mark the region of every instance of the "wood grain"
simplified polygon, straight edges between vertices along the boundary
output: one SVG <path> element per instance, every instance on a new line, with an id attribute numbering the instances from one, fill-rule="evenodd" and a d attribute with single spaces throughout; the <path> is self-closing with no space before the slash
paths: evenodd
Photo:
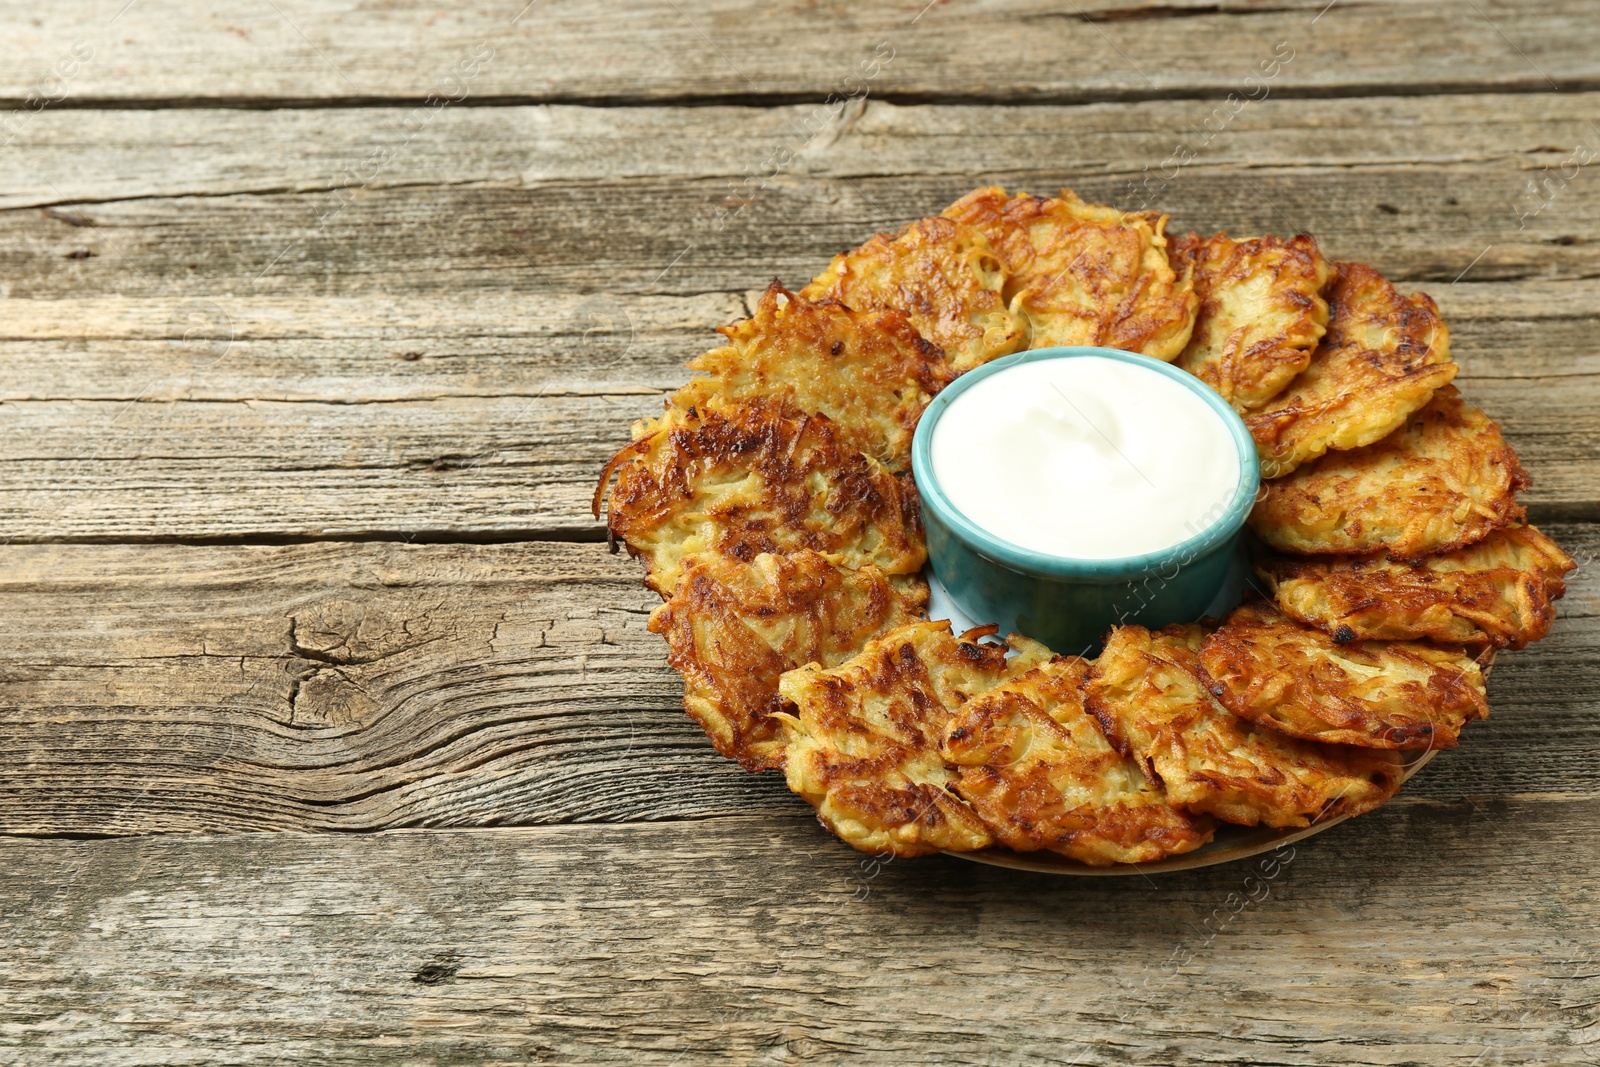
<path id="1" fill-rule="evenodd" d="M 0 401 L 258 401 L 363 404 L 467 398 L 652 395 L 679 385 L 688 375 L 681 364 L 717 341 L 713 326 L 747 317 L 746 304 L 738 293 L 663 296 L 485 293 L 469 301 L 408 299 L 375 294 L 362 297 L 236 297 L 182 302 L 174 308 L 131 297 L 5 301 L 0 351 Z"/>
<path id="2" fill-rule="evenodd" d="M 873 98 L 785 106 L 593 107 L 561 105 L 446 108 L 418 125 L 400 108 L 101 110 L 46 110 L 29 117 L 0 155 L 0 208 L 78 205 L 71 212 L 92 220 L 83 204 L 140 198 L 314 193 L 336 208 L 338 187 L 549 183 L 650 178 L 767 178 L 774 172 L 839 179 L 901 174 L 971 176 L 991 170 L 1017 175 L 1065 170 L 1081 175 L 1141 180 L 1147 166 L 1155 175 L 1180 141 L 1197 153 L 1188 167 L 1225 167 L 1234 172 L 1327 167 L 1492 165 L 1516 180 L 1556 171 L 1578 145 L 1596 150 L 1596 93 L 1480 94 L 1319 99 L 1281 98 L 1270 93 L 1222 120 L 1217 98 L 1076 106 L 899 105 Z"/>
<path id="3" fill-rule="evenodd" d="M 924 1061 L 935 1048 L 939 1063 L 1159 1064 L 1209 1062 L 1327 1065 L 1591 1064 L 1600 980 L 1593 965 L 1600 800 L 1515 800 L 1452 804 L 1402 800 L 1302 845 L 1291 856 L 1149 880 L 1080 880 L 1023 875 L 940 857 L 878 864 L 823 838 L 805 818 L 747 817 L 674 824 L 341 836 L 162 837 L 119 841 L 6 841 L 0 845 L 1 1055 L 61 1065 L 625 1062 L 654 1064 Z"/>
<path id="4" fill-rule="evenodd" d="M 0 349 L 0 401 L 249 401 L 363 403 L 532 396 L 656 394 L 676 388 L 687 378 L 686 359 L 720 342 L 712 326 L 745 317 L 758 292 L 668 296 L 545 294 L 485 294 L 467 302 L 386 297 L 245 297 L 187 302 L 174 309 L 127 296 L 0 301 L 4 315 Z M 1600 279 L 1565 282 L 1461 283 L 1433 289 L 1451 328 L 1453 353 L 1467 382 L 1518 380 L 1545 394 L 1600 375 L 1600 348 L 1593 340 L 1600 322 Z"/>
<path id="5" fill-rule="evenodd" d="M 1576 161 L 1600 151 L 1599 94 L 1322 100 L 1267 100 L 1247 106 L 1214 134 L 1206 131 L 1212 101 L 1081 107 L 897 107 L 875 101 L 816 117 L 817 108 L 517 108 L 446 111 L 413 136 L 399 108 L 306 112 L 47 112 L 34 117 L 0 161 L 0 234 L 0 296 L 46 298 L 124 294 L 172 309 L 187 299 L 462 293 L 692 293 L 748 290 L 777 275 L 795 284 L 810 277 L 832 252 L 939 207 L 983 179 L 1046 190 L 1072 183 L 1086 195 L 1132 206 L 1144 200 L 1173 213 L 1173 226 L 1248 232 L 1310 230 L 1333 256 L 1366 259 L 1397 279 L 1416 282 L 1518 278 L 1557 280 L 1595 276 L 1600 192 Z M 1167 165 L 1180 142 L 1194 148 L 1195 160 L 1179 170 Z M 85 142 L 98 145 L 92 163 L 81 163 Z M 375 150 L 393 154 L 382 166 L 369 165 Z"/>
<path id="6" fill-rule="evenodd" d="M 354 297 L 377 292 L 434 301 L 473 292 L 680 294 L 745 291 L 777 278 L 798 286 L 839 251 L 944 206 L 982 180 L 1047 190 L 1070 184 L 1087 198 L 1138 206 L 1128 187 L 1140 171 L 1111 175 L 1031 162 L 1015 171 L 990 158 L 963 175 L 888 174 L 856 178 L 786 173 L 750 188 L 726 175 L 713 179 L 660 178 L 511 185 L 390 186 L 333 193 L 240 194 L 117 201 L 63 209 L 0 212 L 0 297 L 40 299 L 118 295 L 142 298 L 174 311 L 185 300 L 275 294 L 291 297 Z M 1365 260 L 1402 283 L 1439 286 L 1458 279 L 1561 281 L 1594 277 L 1600 266 L 1600 185 L 1576 178 L 1556 194 L 1545 211 L 1522 218 L 1531 171 L 1508 161 L 1452 165 L 1318 166 L 1262 171 L 1193 165 L 1177 174 L 1151 203 L 1171 212 L 1173 229 L 1315 233 L 1331 256 Z"/>
<path id="7" fill-rule="evenodd" d="M 1502 421 L 1540 483 L 1529 500 L 1543 519 L 1600 519 L 1600 187 L 1583 159 L 1600 148 L 1600 25 L 1582 5 L 1550 0 L 1325 0 L 827 5 L 651 0 L 623 11 L 588 0 L 199 5 L 69 0 L 0 10 L 0 423 L 0 1029 L 0 1062 L 32 1065 L 857 1062 L 1324 1065 L 1593 1064 L 1600 997 L 1593 952 L 1600 801 L 1600 523 L 1546 526 L 1581 562 L 1550 640 L 1496 662 L 1491 715 L 1385 808 L 1320 835 L 1274 869 L 1244 864 L 1147 881 L 1036 878 L 947 859 L 879 864 L 831 840 L 776 775 L 750 776 L 718 757 L 682 711 L 634 564 L 596 544 L 586 498 L 599 461 L 769 277 L 804 281 L 833 253 L 990 181 L 1166 208 L 1177 228 L 1315 232 L 1331 255 L 1363 259 L 1441 301 L 1469 397 Z M 1245 78 L 1290 49 L 1293 57 L 1260 84 Z M 1161 177 L 1180 144 L 1194 161 Z"/>
<path id="8" fill-rule="evenodd" d="M 17 772 L 3 788 L 13 801 L 0 822 L 10 832 L 154 832 L 257 828 L 309 830 L 695 816 L 773 804 L 794 811 L 779 778 L 754 780 L 716 755 L 677 707 L 680 690 L 658 639 L 642 630 L 655 596 L 643 590 L 636 566 L 596 545 L 415 546 L 332 544 L 283 548 L 7 548 L 5 597 L 15 606 L 3 643 L 3 729 Z"/>
<path id="9" fill-rule="evenodd" d="M 62 90 L 50 76 L 77 41 L 92 47 L 95 55 L 66 79 L 65 91 L 82 105 L 122 101 L 163 105 L 367 102 L 467 93 L 475 101 L 795 100 L 851 91 L 857 83 L 894 97 L 1069 102 L 1238 91 L 1281 44 L 1296 57 L 1276 78 L 1284 90 L 1320 94 L 1465 89 L 1515 91 L 1592 87 L 1600 80 L 1595 23 L 1579 8 L 1549 0 L 1513 4 L 1486 0 L 1476 9 L 1440 0 L 1389 0 L 1332 6 L 1325 0 L 1223 5 L 1186 0 L 1169 4 L 1090 0 L 1064 8 L 1034 0 L 996 0 L 971 4 L 775 5 L 723 0 L 686 7 L 668 0 L 632 5 L 625 20 L 599 0 L 535 3 L 475 0 L 442 10 L 417 0 L 376 5 L 280 0 L 259 7 L 203 10 L 154 4 L 130 6 L 72 0 L 38 11 L 19 9 L 0 20 L 0 34 L 30 61 L 11 68 L 0 83 L 0 98 L 21 103 L 30 92 L 49 100 Z M 893 59 L 863 68 L 875 56 Z"/>
<path id="10" fill-rule="evenodd" d="M 278 546 L 9 546 L 0 551 L 0 742 L 15 770 L 0 789 L 0 829 L 15 833 L 118 834 L 265 829 L 336 830 L 660 819 L 806 811 L 775 775 L 750 776 L 717 755 L 679 708 L 680 684 L 666 665 L 664 645 L 643 626 L 655 598 L 641 587 L 636 565 L 596 544 L 419 545 L 373 543 Z M 1407 794 L 1453 804 L 1466 797 L 1522 795 L 1600 796 L 1591 771 L 1600 751 L 1595 693 L 1600 685 L 1600 526 L 1551 527 L 1568 551 L 1590 563 L 1573 578 L 1556 630 L 1545 643 L 1497 661 L 1490 697 L 1496 713 L 1407 787 Z"/>

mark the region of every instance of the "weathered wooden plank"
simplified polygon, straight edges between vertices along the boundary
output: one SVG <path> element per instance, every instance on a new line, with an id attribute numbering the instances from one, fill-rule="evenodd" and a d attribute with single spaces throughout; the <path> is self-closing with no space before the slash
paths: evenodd
<path id="1" fill-rule="evenodd" d="M 412 137 L 397 109 L 311 113 L 46 113 L 35 118 L 0 165 L 0 203 L 65 205 L 0 215 L 1 293 L 35 296 L 126 291 L 174 309 L 185 300 L 278 291 L 307 294 L 454 288 L 495 277 L 493 288 L 698 291 L 749 288 L 774 273 L 803 281 L 826 255 L 871 231 L 932 210 L 983 176 L 1048 188 L 1064 182 L 1124 204 L 1145 197 L 1174 212 L 1177 226 L 1314 230 L 1335 255 L 1366 257 L 1399 276 L 1450 280 L 1472 263 L 1475 278 L 1515 275 L 1570 277 L 1592 273 L 1595 194 L 1575 163 L 1595 152 L 1594 95 L 1474 97 L 1341 101 L 1266 100 L 1246 108 L 1211 135 L 1204 102 L 1077 108 L 851 107 L 840 121 L 817 121 L 805 110 L 520 108 L 446 112 Z M 1196 161 L 1177 173 L 1163 166 L 1178 142 L 1198 143 Z M 1551 183 L 1536 199 L 1525 188 L 1530 179 Z M 394 152 L 379 168 L 367 165 L 379 149 Z M 153 197 L 132 202 L 82 204 L 82 200 Z"/>
<path id="2" fill-rule="evenodd" d="M 417 300 L 376 295 L 361 297 L 242 296 L 184 302 L 174 309 L 131 297 L 0 301 L 0 400 L 319 401 L 334 403 L 590 393 L 662 392 L 683 384 L 685 360 L 720 342 L 712 327 L 745 316 L 758 292 L 656 297 L 624 294 L 476 294 L 469 300 Z M 1588 378 L 1600 373 L 1600 280 L 1471 283 L 1430 287 L 1452 329 L 1453 351 L 1466 380 Z"/>
<path id="3" fill-rule="evenodd" d="M 1254 90 L 1263 71 L 1273 72 L 1272 87 L 1301 92 L 1423 91 L 1467 87 L 1532 90 L 1595 85 L 1596 28 L 1580 7 L 1551 0 L 1481 3 L 1476 10 L 1440 0 L 1346 4 L 1299 0 L 1270 4 L 1127 4 L 1120 0 L 1090 0 L 1065 8 L 1032 0 L 959 4 L 881 4 L 826 8 L 726 0 L 686 8 L 669 0 L 631 6 L 626 20 L 595 0 L 557 4 L 475 0 L 443 12 L 418 0 L 372 5 L 282 0 L 245 11 L 72 0 L 37 12 L 20 8 L 0 19 L 0 34 L 31 61 L 9 69 L 0 84 L 0 99 L 200 103 L 421 100 L 430 94 L 475 100 L 667 100 L 816 98 L 866 87 L 879 94 L 925 98 L 1076 101 Z"/>
<path id="4" fill-rule="evenodd" d="M 0 208 L 159 197 L 300 192 L 324 194 L 329 208 L 338 207 L 338 187 L 491 183 L 521 184 L 638 178 L 767 178 L 772 172 L 856 179 L 887 174 L 960 175 L 1070 167 L 1077 174 L 1142 178 L 1145 166 L 1157 174 L 1180 141 L 1194 150 L 1193 165 L 1248 169 L 1509 163 L 1533 177 L 1550 167 L 1559 177 L 1567 156 L 1580 147 L 1579 162 L 1600 148 L 1594 118 L 1600 93 L 1534 94 L 1255 100 L 1236 114 L 1218 116 L 1214 99 L 1077 106 L 908 106 L 868 98 L 833 105 L 597 108 L 561 105 L 446 109 L 418 127 L 399 108 L 107 111 L 47 110 L 28 120 L 0 155 Z"/>
<path id="5" fill-rule="evenodd" d="M 286 546 L 10 546 L 0 549 L 0 745 L 12 770 L 0 784 L 0 830 L 18 833 L 131 833 L 257 829 L 352 830 L 414 825 L 472 826 L 805 812 L 776 775 L 750 776 L 719 757 L 678 708 L 680 690 L 660 640 L 643 629 L 655 596 L 643 590 L 635 564 L 594 544 L 419 545 L 371 543 Z M 1408 794 L 1441 801 L 1521 794 L 1598 795 L 1592 770 L 1600 749 L 1600 569 L 1600 525 L 1552 527 L 1550 531 L 1587 565 L 1574 578 L 1554 635 L 1532 650 L 1500 657 L 1491 686 L 1495 715 L 1408 787 Z"/>
<path id="6" fill-rule="evenodd" d="M 308 837 L 271 835 L 95 841 L 6 840 L 0 847 L 0 1045 L 11 1062 L 71 1065 L 329 1063 L 842 1063 L 870 1059 L 942 1063 L 1384 1065 L 1591 1064 L 1600 979 L 1593 964 L 1600 801 L 1469 803 L 1399 802 L 1279 857 L 1144 881 L 1037 877 L 941 858 L 877 864 L 819 837 L 803 818 L 732 818 L 680 824 Z"/>
<path id="7" fill-rule="evenodd" d="M 5 488 L 0 488 L 0 523 L 14 540 L 287 535 L 352 536 L 408 534 L 482 536 L 596 535 L 588 501 L 605 458 L 625 441 L 628 421 L 659 406 L 638 396 L 537 395 L 373 404 L 242 402 L 18 402 L 5 405 L 8 433 L 0 443 Z"/>
<path id="8" fill-rule="evenodd" d="M 363 402 L 645 392 L 674 388 L 688 375 L 681 364 L 718 340 L 712 327 L 747 316 L 747 305 L 737 292 L 670 297 L 489 292 L 462 299 L 420 301 L 375 295 L 360 297 L 241 296 L 184 301 L 171 308 L 131 297 L 0 301 L 0 401 L 41 400 Z"/>
<path id="9" fill-rule="evenodd" d="M 725 179 L 636 179 L 507 186 L 394 187 L 345 191 L 343 207 L 328 194 L 239 195 L 121 201 L 78 208 L 0 211 L 0 297 L 41 298 L 122 295 L 143 298 L 173 313 L 186 301 L 239 295 L 356 296 L 374 293 L 434 298 L 470 291 L 676 293 L 749 290 L 777 277 L 798 285 L 819 271 L 829 256 L 877 231 L 934 211 L 984 180 L 1048 189 L 1071 184 L 1087 197 L 1130 204 L 1129 175 L 1089 173 L 1032 160 L 1021 170 L 979 163 L 966 175 L 884 175 L 853 178 L 785 173 L 750 191 Z M 1367 260 L 1399 281 L 1449 283 L 1469 270 L 1473 280 L 1588 278 L 1600 271 L 1600 185 L 1583 172 L 1554 194 L 1548 209 L 1524 218 L 1529 171 L 1508 161 L 1442 166 L 1311 167 L 1261 171 L 1196 164 L 1178 173 L 1154 202 L 1173 214 L 1173 227 L 1237 232 L 1314 232 L 1332 256 Z"/>
<path id="10" fill-rule="evenodd" d="M 676 706 L 679 691 L 658 639 L 641 631 L 656 597 L 642 588 L 636 566 L 599 545 L 408 546 L 331 544 L 288 548 L 6 548 L 2 597 L 10 602 L 3 653 L 3 728 L 14 772 L 5 779 L 7 830 L 45 830 L 68 823 L 86 832 L 218 828 L 366 829 L 381 826 L 669 817 L 791 805 L 778 778 L 753 779 L 714 754 Z M 128 775 L 105 773 L 120 763 L 139 768 Z"/>

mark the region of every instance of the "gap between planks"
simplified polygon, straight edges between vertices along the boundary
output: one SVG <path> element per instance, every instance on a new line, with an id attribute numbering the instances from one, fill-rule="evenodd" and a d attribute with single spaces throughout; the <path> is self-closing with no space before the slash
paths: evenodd
<path id="1" fill-rule="evenodd" d="M 611 110 L 655 108 L 686 108 L 734 107 L 760 110 L 824 104 L 830 92 L 819 89 L 795 92 L 587 96 L 568 94 L 498 94 L 471 96 L 450 105 L 455 108 L 487 110 L 506 108 L 566 106 Z M 410 109 L 427 104 L 427 94 L 411 96 L 243 97 L 193 95 L 181 97 L 68 97 L 49 106 L 62 112 L 223 110 L 244 112 L 347 109 L 352 110 Z M 953 91 L 904 92 L 890 91 L 871 94 L 871 99 L 888 105 L 1010 108 L 1043 107 L 1071 108 L 1104 105 L 1202 101 L 1214 103 L 1229 91 L 1222 86 L 1141 90 L 1136 87 L 1098 91 L 1042 91 L 1009 98 L 1004 95 Z M 1353 85 L 1279 87 L 1271 95 L 1280 100 L 1361 100 L 1468 96 L 1489 93 L 1511 97 L 1550 94 L 1553 88 L 1548 80 L 1531 72 L 1523 78 L 1490 85 L 1481 80 L 1440 81 L 1424 84 L 1376 81 Z M 1558 90 L 1564 93 L 1600 92 L 1600 75 L 1564 76 Z M 0 109 L 23 109 L 27 101 L 0 96 Z"/>

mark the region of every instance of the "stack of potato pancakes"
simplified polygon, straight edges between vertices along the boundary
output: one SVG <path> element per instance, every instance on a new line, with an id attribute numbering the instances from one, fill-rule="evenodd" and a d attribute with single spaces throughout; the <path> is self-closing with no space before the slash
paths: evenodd
<path id="1" fill-rule="evenodd" d="M 830 830 L 859 849 L 903 855 L 985 849 L 1050 850 L 1086 864 L 1143 863 L 1202 847 L 1224 822 L 1286 828 L 1375 809 L 1398 791 L 1407 750 L 1453 747 L 1464 724 L 1487 715 L 1483 670 L 1495 651 L 1543 638 L 1573 561 L 1529 524 L 1515 494 L 1531 483 L 1497 426 L 1456 392 L 1447 328 L 1427 295 L 1403 295 L 1368 265 L 1326 261 L 1312 237 L 1166 237 L 1166 216 L 985 188 L 922 220 L 842 254 L 798 294 L 772 284 L 749 319 L 720 329 L 728 342 L 689 363 L 697 375 L 606 465 L 594 506 L 609 487 L 609 532 L 647 565 L 647 583 L 666 600 L 649 621 L 685 682 L 685 707 L 721 752 L 752 770 L 781 769 Z M 961 373 L 1014 351 L 1056 345 L 1108 346 L 1174 362 L 1216 389 L 1242 416 L 1256 440 L 1265 487 L 1249 521 L 1250 550 L 1263 591 L 1221 621 L 1113 628 L 1096 660 L 1059 655 L 1020 634 L 995 643 L 992 626 L 961 635 L 926 617 L 925 550 L 909 456 L 913 432 L 929 399 Z"/>

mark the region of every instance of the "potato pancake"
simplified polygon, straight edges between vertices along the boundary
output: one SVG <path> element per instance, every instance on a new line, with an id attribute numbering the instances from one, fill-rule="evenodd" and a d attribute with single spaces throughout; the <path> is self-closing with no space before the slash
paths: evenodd
<path id="1" fill-rule="evenodd" d="M 1266 602 L 1241 605 L 1199 647 L 1200 674 L 1214 696 L 1235 715 L 1299 738 L 1382 749 L 1454 748 L 1464 723 L 1488 717 L 1484 681 L 1479 664 L 1459 647 L 1446 648 L 1415 642 L 1355 641 L 1341 644 L 1321 630 L 1288 617 Z"/>
<path id="2" fill-rule="evenodd" d="M 1397 559 L 1411 559 L 1464 546 L 1525 517 L 1515 494 L 1532 483 L 1495 423 L 1464 401 L 1454 386 L 1445 386 L 1398 431 L 1377 443 L 1351 451 L 1331 453 L 1284 478 L 1267 483 L 1248 521 L 1258 536 L 1277 549 L 1306 554 L 1360 554 L 1382 551 Z"/>
<path id="3" fill-rule="evenodd" d="M 1554 542 L 1529 525 L 1497 530 L 1470 547 L 1424 557 L 1414 562 L 1395 561 L 1380 553 L 1363 556 L 1292 557 L 1261 548 L 1255 555 L 1255 571 L 1267 583 L 1283 612 L 1326 631 L 1337 641 L 1430 639 L 1447 643 L 1517 649 L 1546 636 L 1555 618 L 1554 602 L 1565 593 L 1564 575 L 1576 565 Z"/>
<path id="4" fill-rule="evenodd" d="M 1314 237 L 1302 234 L 1286 240 L 1271 236 L 1235 241 L 1222 233 L 1206 239 L 1192 233 L 1176 242 L 1171 255 L 1176 268 L 1190 272 L 1200 303 L 1193 333 L 1177 364 L 1206 382 L 1242 414 L 1261 406 L 1285 389 L 1309 365 L 1312 353 L 1325 332 L 1330 313 L 1322 293 L 1334 279 L 1333 268 L 1318 250 Z"/>
<path id="5" fill-rule="evenodd" d="M 1026 319 L 1009 307 L 1002 292 L 1006 276 L 999 256 L 977 228 L 935 216 L 917 221 L 894 235 L 880 233 L 855 250 L 836 256 L 829 267 L 800 292 L 808 300 L 835 300 L 857 311 L 897 310 L 906 314 L 919 334 L 941 348 L 958 373 L 1024 347 L 1028 340 Z"/>
<path id="6" fill-rule="evenodd" d="M 791 555 L 760 554 L 750 563 L 710 553 L 684 558 L 682 574 L 670 599 L 650 616 L 649 629 L 667 639 L 670 663 L 684 678 L 686 712 L 705 729 L 719 752 L 753 771 L 783 766 L 784 741 L 778 721 L 771 716 L 779 709 L 778 682 L 784 672 L 814 661 L 830 667 L 857 654 L 869 639 L 886 630 L 918 620 L 926 601 L 926 586 L 914 578 L 911 595 L 903 595 L 877 567 L 843 570 L 818 553 L 802 550 Z"/>
<path id="7" fill-rule="evenodd" d="M 712 400 L 765 396 L 782 398 L 802 412 L 825 414 L 858 448 L 897 473 L 909 471 L 912 434 L 924 407 L 956 374 L 937 346 L 923 338 L 900 311 L 854 311 L 834 301 L 813 302 L 793 295 L 774 282 L 761 298 L 751 318 L 719 330 L 730 342 L 691 361 L 689 369 L 705 372 L 672 395 L 671 404 L 687 410 Z"/>
<path id="8" fill-rule="evenodd" d="M 1083 685 L 1090 664 L 1078 657 L 1057 657 L 960 705 L 942 734 L 943 757 L 960 769 L 952 788 L 969 804 L 1000 844 L 1019 852 L 1047 849 L 1093 866 L 1147 862 L 1198 848 L 1211 839 L 1215 830 L 1209 819 L 1189 815 L 1171 806 L 1131 760 L 1117 753 L 1105 738 L 1097 721 L 1085 711 Z"/>
<path id="9" fill-rule="evenodd" d="M 1436 390 L 1453 379 L 1458 368 L 1450 359 L 1449 332 L 1431 298 L 1421 293 L 1404 298 L 1371 267 L 1355 263 L 1335 263 L 1337 276 L 1329 293 L 1329 328 L 1307 367 L 1283 392 L 1245 418 L 1260 453 L 1263 477 L 1278 478 L 1329 451 L 1359 448 L 1381 440 L 1427 403 Z"/>
<path id="10" fill-rule="evenodd" d="M 760 554 L 809 549 L 827 554 L 846 567 L 874 565 L 891 575 L 915 574 L 926 560 L 916 493 L 909 476 L 897 476 L 849 446 L 826 415 L 806 415 L 776 400 L 754 399 L 711 403 L 687 410 L 673 408 L 608 463 L 595 494 L 595 512 L 613 472 L 618 479 L 609 499 L 608 529 L 648 563 L 648 585 L 666 597 L 676 585 L 684 556 L 710 551 L 748 562 Z"/>
<path id="11" fill-rule="evenodd" d="M 910 856 L 943 850 L 968 851 L 992 845 L 993 837 L 969 805 L 950 790 L 958 774 L 940 753 L 940 740 L 954 710 L 966 700 L 1023 673 L 1050 655 L 1043 647 L 1021 638 L 1022 652 L 1008 662 L 1004 646 L 959 639 L 951 634 L 948 621 L 909 624 L 879 636 L 854 658 L 831 669 L 813 664 L 782 675 L 779 693 L 797 708 L 792 715 L 780 713 L 789 745 L 784 768 L 789 787 L 816 807 L 819 820 L 843 840 L 862 851 Z"/>
<path id="12" fill-rule="evenodd" d="M 1171 626 L 1154 633 L 1141 626 L 1115 628 L 1091 671 L 1087 705 L 1118 749 L 1136 760 L 1152 783 L 1160 783 L 1169 802 L 1235 823 L 1300 828 L 1325 818 L 1358 814 L 1380 806 L 1399 789 L 1403 763 L 1395 752 L 1301 740 L 1236 716 L 1216 701 L 1196 673 L 1196 654 L 1206 630 L 1193 624 Z"/>
<path id="13" fill-rule="evenodd" d="M 1168 258 L 1167 217 L 1154 212 L 1129 212 L 1083 201 L 1069 189 L 1052 199 L 1022 194 L 1009 198 L 999 186 L 972 191 L 945 210 L 943 216 L 981 229 L 1000 256 L 1006 272 L 1004 295 L 1009 305 L 1025 315 L 1030 328 L 1028 346 L 1091 345 L 1123 349 L 1170 361 L 1182 351 L 1192 332 L 1199 301 L 1186 271 L 1177 273 Z"/>

